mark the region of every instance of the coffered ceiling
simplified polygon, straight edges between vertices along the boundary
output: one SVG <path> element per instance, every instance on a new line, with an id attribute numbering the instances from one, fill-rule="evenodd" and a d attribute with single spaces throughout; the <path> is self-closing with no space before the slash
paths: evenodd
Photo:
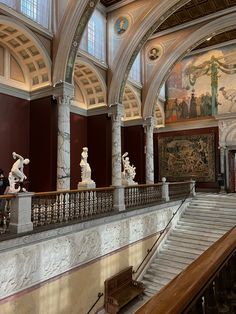
<path id="1" fill-rule="evenodd" d="M 188 3 L 182 7 L 173 14 L 165 21 L 162 24 L 156 31 L 157 32 L 169 29 L 175 26 L 178 26 L 184 23 L 190 22 L 196 19 L 198 19 L 217 12 L 235 7 L 235 11 L 236 9 L 236 0 L 193 0 Z"/>

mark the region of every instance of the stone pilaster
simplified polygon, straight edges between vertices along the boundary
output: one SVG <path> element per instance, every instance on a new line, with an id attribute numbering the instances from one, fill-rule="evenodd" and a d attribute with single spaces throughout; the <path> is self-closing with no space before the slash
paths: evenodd
<path id="1" fill-rule="evenodd" d="M 149 117 L 145 119 L 145 124 L 143 125 L 146 135 L 146 148 L 145 152 L 146 156 L 146 184 L 153 184 L 154 182 L 154 161 L 153 142 L 153 135 L 154 123 L 154 119 L 153 117 Z"/>
<path id="2" fill-rule="evenodd" d="M 55 88 L 55 97 L 57 98 L 58 108 L 58 137 L 57 160 L 57 190 L 63 190 L 70 189 L 70 105 L 74 94 L 73 91 L 73 86 L 67 83 L 59 83 Z"/>

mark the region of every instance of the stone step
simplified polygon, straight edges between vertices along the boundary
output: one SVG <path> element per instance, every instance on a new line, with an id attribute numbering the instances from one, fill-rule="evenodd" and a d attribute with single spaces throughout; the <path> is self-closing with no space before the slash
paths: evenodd
<path id="1" fill-rule="evenodd" d="M 236 197 L 220 195 L 205 195 L 199 196 L 201 195 L 196 195 L 193 199 L 192 201 L 196 201 L 194 200 L 201 201 L 208 201 L 206 202 L 213 201 L 218 203 L 220 202 L 224 202 L 235 203 L 236 201 Z"/>
<path id="2" fill-rule="evenodd" d="M 233 220 L 236 221 L 236 215 L 230 215 L 223 213 L 225 212 L 219 213 L 217 213 L 212 211 L 212 213 L 207 212 L 209 211 L 192 210 L 187 209 L 183 214 L 182 216 L 194 218 L 203 219 L 207 219 L 207 221 L 211 221 L 213 219 L 218 219 L 215 221 L 220 221 L 228 223 L 229 222 Z"/>
<path id="3" fill-rule="evenodd" d="M 194 262 L 194 258 L 184 257 L 180 257 L 170 253 L 165 252 L 161 254 L 158 254 L 157 260 L 159 256 L 160 257 L 164 259 L 176 261 L 184 264 L 189 265 L 193 260 Z M 155 259 L 154 260 L 155 262 Z"/>
<path id="4" fill-rule="evenodd" d="M 192 249 L 196 249 L 202 251 L 207 250 L 205 249 L 209 248 L 209 245 L 205 244 L 194 244 L 190 242 L 177 241 L 179 240 L 177 238 L 176 240 L 172 240 L 170 241 L 168 240 L 164 243 L 167 245 L 175 245 L 179 247 L 183 247 L 187 249 L 191 248 Z"/>
<path id="5" fill-rule="evenodd" d="M 223 216 L 226 218 L 230 217 L 229 216 L 234 218 L 236 213 L 235 210 L 231 209 L 227 209 L 223 208 L 222 207 L 217 209 L 213 207 L 208 206 L 204 206 L 196 207 L 198 206 L 189 205 L 187 209 L 187 212 L 193 212 L 201 214 L 203 213 L 210 217 L 211 216 L 215 214 L 216 215 Z"/>
<path id="6" fill-rule="evenodd" d="M 163 288 L 164 285 L 153 282 L 151 282 L 148 280 L 142 279 L 142 282 L 145 286 L 147 288 L 150 290 L 152 290 L 155 294 L 157 290 L 158 291 Z"/>
<path id="7" fill-rule="evenodd" d="M 144 280 L 149 281 L 153 283 L 155 283 L 165 285 L 170 282 L 170 279 L 162 277 L 156 276 L 149 274 L 146 273 L 143 278 Z"/>
<path id="8" fill-rule="evenodd" d="M 187 226 L 191 226 L 199 228 L 205 228 L 205 230 L 213 230 L 217 232 L 226 232 L 231 229 L 234 225 L 233 223 L 231 226 L 223 225 L 222 226 L 218 224 L 212 225 L 214 224 L 208 224 L 208 222 L 203 223 L 205 222 L 199 223 L 197 220 L 197 222 L 185 219 L 181 219 L 178 223 L 178 225 L 183 225 L 184 227 Z"/>
<path id="9" fill-rule="evenodd" d="M 164 259 L 159 257 L 159 259 L 158 257 L 154 263 L 157 265 L 158 268 L 158 265 L 164 265 L 171 266 L 175 268 L 177 268 L 181 270 L 185 269 L 188 266 L 184 263 L 179 262 L 169 259 L 171 260 Z"/>
<path id="10" fill-rule="evenodd" d="M 182 270 L 183 269 L 175 268 L 171 267 L 167 265 L 157 264 L 156 267 L 154 267 L 155 270 L 160 271 L 166 271 L 170 273 L 172 273 L 176 275 L 178 275 Z M 152 268 L 151 265 L 150 267 Z"/>
<path id="11" fill-rule="evenodd" d="M 190 239 L 192 238 L 178 236 L 177 234 L 172 235 L 171 233 L 168 237 L 168 240 L 173 241 L 171 240 L 185 243 L 197 244 L 196 245 L 200 244 L 198 245 L 203 245 L 209 247 L 215 242 L 213 241 L 209 241 L 207 242 L 203 240 L 205 239 L 200 239 L 200 241 L 198 236 L 198 239 Z"/>
<path id="12" fill-rule="evenodd" d="M 183 224 L 179 223 L 177 223 L 176 228 L 176 229 L 180 229 L 184 231 L 186 230 L 187 231 L 189 230 L 199 232 L 199 234 L 200 236 L 202 232 L 203 234 L 207 229 L 207 233 L 210 235 L 215 234 L 213 235 L 218 235 L 220 238 L 225 232 L 223 230 L 219 231 L 220 230 L 209 229 L 203 228 L 205 227 L 195 226 L 190 226 L 185 224 L 183 227 Z"/>
<path id="13" fill-rule="evenodd" d="M 177 229 L 175 226 L 175 230 L 174 228 L 173 232 L 181 233 L 187 235 L 195 236 L 199 237 L 202 236 L 202 232 L 201 231 L 191 230 L 192 229 L 188 230 L 186 229 L 184 230 L 180 228 Z M 207 232 L 204 232 L 204 238 L 208 237 L 206 238 L 211 239 L 215 239 L 216 242 L 220 237 L 220 235 Z"/>
<path id="14" fill-rule="evenodd" d="M 221 209 L 221 208 L 226 210 L 233 211 L 235 208 L 235 204 L 231 203 L 233 204 L 223 203 L 222 201 L 222 204 L 218 203 L 217 204 L 212 202 L 204 202 L 206 201 L 202 202 L 201 201 L 195 202 L 194 201 L 190 203 L 191 206 L 196 207 L 206 208 L 208 207 L 210 208 Z"/>
<path id="15" fill-rule="evenodd" d="M 181 217 L 180 221 L 183 222 L 193 222 L 201 225 L 205 225 L 214 226 L 217 228 L 217 226 L 221 227 L 225 227 L 231 229 L 235 224 L 233 220 L 226 222 L 222 220 L 221 221 L 216 218 L 212 218 L 212 220 L 200 219 L 196 217 L 197 218 L 187 215 L 185 215 Z"/>
<path id="16" fill-rule="evenodd" d="M 176 247 L 175 245 L 165 244 L 164 243 L 163 248 L 169 249 L 173 251 L 177 251 L 178 253 L 178 251 L 185 252 L 194 253 L 198 255 L 202 254 L 203 252 L 203 250 L 201 249 L 197 249 L 182 247 Z"/>
<path id="17" fill-rule="evenodd" d="M 185 258 L 190 258 L 195 260 L 199 255 L 199 254 L 187 252 L 181 251 L 174 251 L 167 248 L 165 250 L 161 250 L 160 254 L 168 254 L 168 255 L 180 257 Z"/>
<path id="18" fill-rule="evenodd" d="M 166 278 L 170 280 L 174 278 L 176 276 L 175 274 L 164 271 L 156 270 L 155 268 L 151 268 L 151 266 L 147 271 L 148 274 L 155 276 Z"/>

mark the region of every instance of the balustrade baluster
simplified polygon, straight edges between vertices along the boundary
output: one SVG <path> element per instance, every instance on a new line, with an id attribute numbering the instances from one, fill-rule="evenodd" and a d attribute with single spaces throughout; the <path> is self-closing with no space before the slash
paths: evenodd
<path id="1" fill-rule="evenodd" d="M 216 300 L 215 289 L 215 282 L 213 281 L 209 286 L 206 291 L 204 297 L 205 295 L 205 314 L 219 314 Z"/>

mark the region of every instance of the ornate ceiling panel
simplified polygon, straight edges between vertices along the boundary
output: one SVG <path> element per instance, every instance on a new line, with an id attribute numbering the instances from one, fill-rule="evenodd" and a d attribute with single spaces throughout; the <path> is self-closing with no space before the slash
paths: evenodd
<path id="1" fill-rule="evenodd" d="M 123 0 L 101 0 L 101 3 L 105 6 L 107 7 L 113 5 L 122 1 Z"/>
<path id="2" fill-rule="evenodd" d="M 156 32 L 162 31 L 182 24 L 187 22 L 191 22 L 192 20 L 200 18 L 220 11 L 223 10 L 231 8 L 236 5 L 236 0 L 193 0 L 188 3 L 178 10 L 165 21 L 163 23 L 157 30 Z"/>

